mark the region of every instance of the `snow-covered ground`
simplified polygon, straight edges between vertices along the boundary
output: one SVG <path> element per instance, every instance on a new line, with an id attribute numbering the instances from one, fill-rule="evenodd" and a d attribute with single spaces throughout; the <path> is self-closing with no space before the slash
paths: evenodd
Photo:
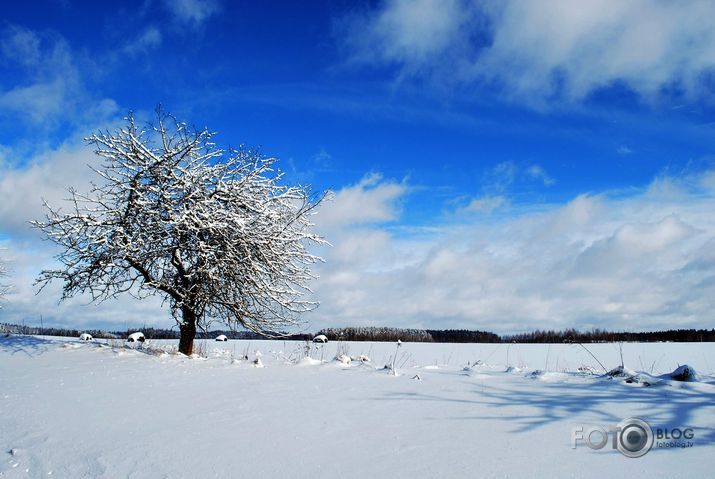
<path id="1" fill-rule="evenodd" d="M 715 345 L 711 343 L 624 343 L 625 366 L 642 374 L 633 382 L 603 376 L 598 362 L 578 345 L 403 344 L 396 353 L 397 376 L 383 369 L 397 349 L 394 343 L 331 343 L 311 347 L 306 358 L 306 343 L 274 341 L 197 342 L 208 358 L 188 358 L 173 353 L 175 341 L 148 341 L 143 350 L 69 339 L 15 336 L 0 340 L 0 478 L 33 477 L 186 478 L 201 477 L 292 478 L 515 477 L 709 477 L 715 465 Z M 580 442 L 576 450 L 571 448 L 573 427 L 611 426 L 628 417 L 641 417 L 655 429 L 693 429 L 692 448 L 655 447 L 642 458 L 629 459 L 609 446 L 594 451 Z M 586 345 L 608 369 L 620 364 L 619 348 L 613 344 Z M 699 382 L 675 382 L 663 376 L 685 362 L 699 372 Z M 332 360 L 338 352 L 355 358 L 349 365 Z M 369 356 L 370 362 L 357 361 L 359 355 Z"/>

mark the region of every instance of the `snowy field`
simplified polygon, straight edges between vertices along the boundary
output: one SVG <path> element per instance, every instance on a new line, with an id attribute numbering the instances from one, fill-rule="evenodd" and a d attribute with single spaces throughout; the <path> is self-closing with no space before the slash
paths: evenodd
<path id="1" fill-rule="evenodd" d="M 610 477 L 710 477 L 715 466 L 715 344 L 709 343 L 624 343 L 624 365 L 640 373 L 634 382 L 603 376 L 600 364 L 578 345 L 402 344 L 396 356 L 397 375 L 383 368 L 396 353 L 395 343 L 331 343 L 306 349 L 306 343 L 275 341 L 196 342 L 205 359 L 175 355 L 176 341 L 148 341 L 141 351 L 96 341 L 85 343 L 72 339 L 15 336 L 0 339 L 0 478 L 32 477 L 185 478 L 226 477 L 265 478 Z M 642 458 L 628 458 L 609 446 L 594 451 L 582 443 L 572 449 L 572 431 L 574 427 L 611 426 L 628 417 L 641 417 L 655 429 L 693 429 L 692 448 L 655 447 Z M 614 344 L 586 345 L 608 369 L 620 364 L 619 347 Z M 699 373 L 699 382 L 672 382 L 667 374 L 685 362 Z M 349 365 L 332 359 L 341 352 L 353 358 Z"/>

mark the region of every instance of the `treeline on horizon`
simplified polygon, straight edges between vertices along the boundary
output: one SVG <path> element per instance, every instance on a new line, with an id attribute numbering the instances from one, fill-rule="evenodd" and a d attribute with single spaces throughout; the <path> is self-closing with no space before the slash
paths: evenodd
<path id="1" fill-rule="evenodd" d="M 500 336 L 490 332 L 460 329 L 450 330 L 416 329 L 381 327 L 345 327 L 343 328 L 325 328 L 314 334 L 310 333 L 289 334 L 275 338 L 269 338 L 250 331 L 212 330 L 197 333 L 197 339 L 213 339 L 222 334 L 231 339 L 247 339 L 251 340 L 266 339 L 293 340 L 310 340 L 319 334 L 324 334 L 331 341 L 361 341 L 394 342 L 398 340 L 405 342 L 464 343 L 565 343 L 626 342 L 659 342 L 663 341 L 682 342 L 715 342 L 715 329 L 682 329 L 647 332 L 616 332 L 599 329 L 583 332 L 573 329 L 559 330 L 538 330 L 531 332 Z M 83 333 L 88 333 L 97 338 L 114 339 L 122 339 L 140 329 L 130 329 L 126 331 L 84 330 L 50 327 L 38 327 L 4 323 L 0 323 L 0 334 L 16 334 L 77 337 Z M 147 339 L 179 339 L 179 332 L 173 329 L 151 328 L 141 329 Z"/>

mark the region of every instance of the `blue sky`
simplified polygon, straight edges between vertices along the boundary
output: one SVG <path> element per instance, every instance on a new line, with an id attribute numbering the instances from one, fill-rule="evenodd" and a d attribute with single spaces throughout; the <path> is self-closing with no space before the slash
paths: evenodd
<path id="1" fill-rule="evenodd" d="M 128 110 L 148 119 L 157 103 L 187 122 L 217 130 L 223 143 L 260 145 L 265 154 L 279 157 L 289 180 L 336 191 L 336 200 L 317 222 L 333 244 L 315 291 L 324 305 L 308 319 L 313 327 L 353 324 L 476 328 L 511 331 L 543 327 L 610 327 L 616 329 L 652 329 L 666 325 L 715 327 L 708 270 L 715 130 L 715 8 L 707 2 L 686 1 L 674 6 L 652 1 L 536 2 L 397 1 L 367 2 L 224 2 L 217 0 L 149 0 L 111 5 L 67 0 L 5 5 L 0 23 L 0 176 L 5 205 L 0 207 L 0 235 L 15 274 L 15 292 L 0 314 L 12 320 L 44 314 L 65 325 L 69 314 L 81 316 L 86 324 L 120 325 L 125 302 L 86 309 L 78 303 L 62 306 L 67 313 L 42 312 L 52 301 L 31 300 L 29 280 L 41 268 L 48 249 L 23 222 L 41 214 L 39 197 L 59 200 L 66 184 L 89 180 L 84 164 L 93 161 L 81 139 L 96 128 L 114 128 Z M 610 275 L 592 271 L 587 260 L 599 251 L 614 265 Z M 562 217 L 573 219 L 557 239 L 542 236 L 543 228 Z M 629 274 L 643 279 L 630 281 L 638 308 L 616 293 Z M 166 325 L 166 314 L 133 304 L 137 314 Z M 403 307 L 412 294 L 425 298 L 431 290 L 436 297 L 410 312 Z M 386 294 L 364 288 L 382 281 L 401 287 Z M 535 263 L 529 245 L 538 246 L 544 257 Z M 438 276 L 429 277 L 433 261 L 442 259 Z M 660 234 L 667 238 L 649 248 L 643 245 Z M 664 285 L 657 298 L 650 297 L 654 283 Z M 491 272 L 487 277 L 469 273 L 468 267 Z M 447 252 L 464 256 L 453 261 L 440 257 Z M 365 308 L 365 303 L 386 304 L 384 308 Z M 687 270 L 703 272 L 684 280 Z M 649 250 L 650 262 L 637 256 Z"/>

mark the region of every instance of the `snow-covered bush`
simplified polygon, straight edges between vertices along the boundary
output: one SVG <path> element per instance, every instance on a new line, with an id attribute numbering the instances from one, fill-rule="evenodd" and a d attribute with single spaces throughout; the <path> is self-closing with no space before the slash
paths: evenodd
<path id="1" fill-rule="evenodd" d="M 607 377 L 620 378 L 627 378 L 636 376 L 636 372 L 624 366 L 619 366 L 607 372 Z"/>
<path id="2" fill-rule="evenodd" d="M 138 342 L 141 343 L 145 342 L 146 339 L 144 334 L 141 332 L 135 332 L 131 334 L 127 337 L 127 342 L 132 343 Z"/>
<path id="3" fill-rule="evenodd" d="M 344 365 L 350 365 L 353 359 L 349 356 L 344 354 L 340 354 L 335 357 L 335 361 L 336 361 Z"/>
<path id="4" fill-rule="evenodd" d="M 697 381 L 699 380 L 699 376 L 694 368 L 686 364 L 684 364 L 675 369 L 669 376 L 674 380 L 686 382 Z"/>

